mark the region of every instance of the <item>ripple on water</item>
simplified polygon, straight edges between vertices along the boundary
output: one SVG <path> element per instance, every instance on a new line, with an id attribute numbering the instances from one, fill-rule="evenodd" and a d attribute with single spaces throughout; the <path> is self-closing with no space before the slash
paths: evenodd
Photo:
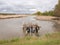
<path id="1" fill-rule="evenodd" d="M 39 30 L 39 33 L 40 35 L 43 35 L 47 33 L 51 33 L 54 32 L 57 28 L 55 26 L 58 26 L 57 24 L 55 25 L 55 22 L 52 22 L 52 21 L 39 21 L 39 20 L 34 19 L 35 16 L 29 16 L 24 18 L 16 18 L 16 19 L 15 18 L 14 19 L 2 19 L 2 20 L 0 20 L 0 39 L 14 38 L 14 37 L 23 37 L 24 35 L 23 35 L 22 26 L 24 23 L 30 23 L 31 21 L 32 23 L 37 23 L 38 25 L 41 26 L 41 29 Z M 54 26 L 55 25 L 55 26 Z M 60 28 L 59 29 L 60 29 Z"/>

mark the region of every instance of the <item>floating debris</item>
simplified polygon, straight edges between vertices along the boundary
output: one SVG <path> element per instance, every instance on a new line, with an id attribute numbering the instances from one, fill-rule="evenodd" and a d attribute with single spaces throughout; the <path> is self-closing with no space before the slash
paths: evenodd
<path id="1" fill-rule="evenodd" d="M 33 34 L 37 35 L 39 30 L 40 30 L 40 26 L 36 24 L 29 23 L 27 24 L 23 24 L 23 31 L 25 35 L 29 35 L 32 36 Z"/>

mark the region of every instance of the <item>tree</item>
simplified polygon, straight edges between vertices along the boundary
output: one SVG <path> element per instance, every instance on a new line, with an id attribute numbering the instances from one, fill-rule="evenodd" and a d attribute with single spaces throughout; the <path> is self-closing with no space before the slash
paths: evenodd
<path id="1" fill-rule="evenodd" d="M 59 1 L 57 5 L 55 6 L 54 15 L 55 16 L 59 16 L 60 18 L 60 0 L 57 1 Z"/>
<path id="2" fill-rule="evenodd" d="M 46 11 L 42 13 L 42 15 L 51 16 L 52 16 L 54 15 L 54 11 L 50 10 L 52 11 Z"/>
<path id="3" fill-rule="evenodd" d="M 33 14 L 35 15 L 41 15 L 41 13 L 42 12 L 38 11 Z"/>

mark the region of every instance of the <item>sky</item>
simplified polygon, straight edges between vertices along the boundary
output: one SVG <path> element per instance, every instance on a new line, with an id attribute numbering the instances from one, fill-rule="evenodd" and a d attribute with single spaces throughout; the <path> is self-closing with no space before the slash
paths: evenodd
<path id="1" fill-rule="evenodd" d="M 58 0 L 0 0 L 0 12 L 7 12 L 14 13 L 12 12 L 19 13 L 31 13 L 37 11 L 41 11 L 42 12 L 46 11 L 53 10 L 55 6 L 58 2 Z"/>

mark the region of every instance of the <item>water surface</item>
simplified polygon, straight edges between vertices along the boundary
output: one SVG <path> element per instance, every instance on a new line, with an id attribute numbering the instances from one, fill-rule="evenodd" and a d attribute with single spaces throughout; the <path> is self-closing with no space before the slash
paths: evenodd
<path id="1" fill-rule="evenodd" d="M 28 23 L 32 22 L 33 23 L 37 23 L 40 27 L 41 25 L 41 29 L 39 31 L 39 35 L 43 35 L 48 33 L 52 33 L 58 30 L 60 30 L 60 24 L 58 27 L 57 23 L 56 23 L 53 21 L 44 21 L 36 20 L 34 17 L 36 16 L 26 16 L 28 17 L 20 18 L 15 18 L 11 19 L 13 18 L 9 19 L 0 19 L 0 39 L 7 39 L 17 37 L 24 37 L 23 31 L 22 28 L 24 23 Z"/>

